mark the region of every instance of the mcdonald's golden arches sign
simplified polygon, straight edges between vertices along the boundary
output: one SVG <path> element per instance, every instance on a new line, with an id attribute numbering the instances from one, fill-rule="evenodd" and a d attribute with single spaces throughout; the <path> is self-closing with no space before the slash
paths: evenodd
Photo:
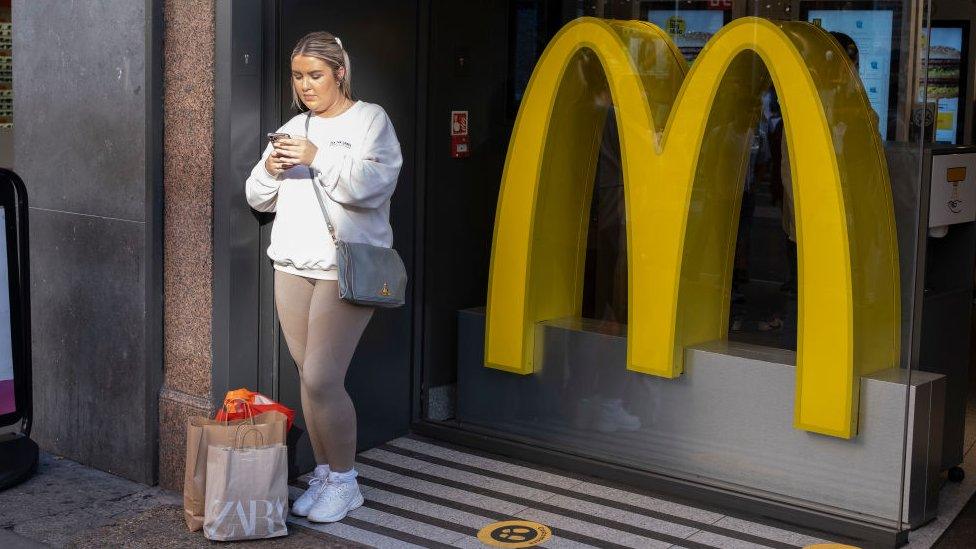
<path id="1" fill-rule="evenodd" d="M 628 306 L 627 369 L 672 379 L 682 374 L 685 347 L 726 337 L 737 217 L 753 128 L 759 116 L 761 95 L 772 80 L 783 112 L 793 182 L 799 271 L 797 366 L 794 426 L 800 429 L 845 438 L 856 435 L 859 376 L 899 365 L 899 294 L 896 240 L 889 181 L 882 146 L 865 93 L 853 67 L 831 36 L 810 24 L 745 17 L 728 24 L 706 45 L 690 70 L 668 34 L 649 23 L 581 18 L 567 24 L 551 41 L 538 62 L 525 93 L 510 142 L 498 201 L 489 279 L 485 365 L 517 374 L 533 373 L 534 326 L 538 321 L 580 314 L 589 201 L 600 139 L 609 103 L 614 104 L 619 135 L 627 216 Z M 843 105 L 830 98 L 847 97 Z"/>

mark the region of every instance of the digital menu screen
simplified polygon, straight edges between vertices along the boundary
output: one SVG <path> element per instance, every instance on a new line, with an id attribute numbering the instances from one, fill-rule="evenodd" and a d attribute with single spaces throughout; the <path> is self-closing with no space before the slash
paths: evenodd
<path id="1" fill-rule="evenodd" d="M 887 135 L 891 76 L 893 21 L 894 15 L 892 10 L 859 10 L 811 9 L 807 14 L 807 20 L 829 31 L 846 34 L 856 43 L 859 53 L 859 74 L 871 105 L 879 118 L 879 131 L 883 137 Z"/>
<path id="2" fill-rule="evenodd" d="M 7 244 L 6 237 L 0 239 L 0 415 L 8 414 L 16 411 L 16 405 L 14 385 L 14 375 L 11 334 L 11 316 L 7 254 Z M 0 207 L 0 227 L 6 227 L 5 208 Z"/>
<path id="3" fill-rule="evenodd" d="M 937 113 L 934 140 L 938 142 L 956 144 L 959 136 L 960 112 L 960 92 L 963 75 L 963 63 L 962 58 L 964 35 L 962 27 L 941 27 L 934 26 L 927 30 L 928 50 L 928 57 L 925 74 L 924 97 L 918 99 L 937 104 Z M 926 63 L 923 50 L 922 64 Z"/>
<path id="4" fill-rule="evenodd" d="M 692 62 L 711 37 L 720 30 L 725 23 L 726 17 L 726 11 L 720 10 L 686 10 L 664 9 L 649 9 L 646 13 L 646 20 L 654 24 L 669 33 L 687 61 Z"/>

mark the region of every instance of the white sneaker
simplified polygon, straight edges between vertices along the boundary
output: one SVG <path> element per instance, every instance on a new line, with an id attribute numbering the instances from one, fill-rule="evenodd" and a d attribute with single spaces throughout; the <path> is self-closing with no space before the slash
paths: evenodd
<path id="1" fill-rule="evenodd" d="M 623 407 L 622 399 L 616 398 L 605 400 L 599 404 L 595 424 L 596 430 L 606 433 L 620 431 L 635 431 L 641 428 L 640 418 L 627 412 Z"/>
<path id="2" fill-rule="evenodd" d="M 296 516 L 303 517 L 308 516 L 310 510 L 315 503 L 324 491 L 327 484 L 327 478 L 316 477 L 314 475 L 309 481 L 308 488 L 294 503 L 291 509 L 291 513 Z"/>
<path id="3" fill-rule="evenodd" d="M 350 480 L 336 483 L 329 482 L 324 491 L 312 507 L 307 516 L 309 521 L 318 523 L 338 521 L 345 517 L 347 513 L 363 505 L 364 499 L 356 481 Z"/>

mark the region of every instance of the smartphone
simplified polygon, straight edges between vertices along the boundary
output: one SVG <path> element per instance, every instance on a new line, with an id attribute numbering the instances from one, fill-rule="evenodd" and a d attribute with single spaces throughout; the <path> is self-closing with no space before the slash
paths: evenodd
<path id="1" fill-rule="evenodd" d="M 274 142 L 280 139 L 289 139 L 292 137 L 286 133 L 280 133 L 270 132 L 266 135 L 271 142 Z"/>

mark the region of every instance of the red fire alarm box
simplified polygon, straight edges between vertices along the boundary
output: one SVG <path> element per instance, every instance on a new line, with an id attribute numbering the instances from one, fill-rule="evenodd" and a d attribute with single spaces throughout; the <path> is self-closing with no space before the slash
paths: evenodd
<path id="1" fill-rule="evenodd" d="M 467 158 L 470 154 L 468 124 L 468 111 L 451 111 L 451 154 L 452 158 Z"/>

